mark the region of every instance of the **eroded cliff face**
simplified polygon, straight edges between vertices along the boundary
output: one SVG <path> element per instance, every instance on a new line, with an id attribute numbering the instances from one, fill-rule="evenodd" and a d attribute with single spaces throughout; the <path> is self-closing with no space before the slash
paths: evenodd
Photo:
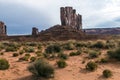
<path id="1" fill-rule="evenodd" d="M 82 16 L 80 14 L 76 14 L 76 10 L 71 7 L 62 7 L 61 6 L 60 11 L 61 25 L 64 26 L 68 26 L 73 28 L 77 30 L 81 30 L 82 28 Z"/>
<path id="2" fill-rule="evenodd" d="M 6 26 L 4 23 L 5 22 L 0 21 L 0 36 L 6 36 L 7 35 Z"/>

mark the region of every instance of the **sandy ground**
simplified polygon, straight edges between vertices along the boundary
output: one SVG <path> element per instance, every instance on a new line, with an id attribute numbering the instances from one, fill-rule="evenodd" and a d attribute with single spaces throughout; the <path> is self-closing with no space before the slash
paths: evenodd
<path id="1" fill-rule="evenodd" d="M 86 56 L 82 54 L 82 55 L 71 57 L 66 61 L 68 65 L 66 68 L 62 69 L 57 68 L 55 65 L 55 62 L 57 61 L 50 61 L 51 64 L 55 66 L 55 78 L 51 80 L 120 80 L 120 62 L 108 63 L 103 64 L 99 64 L 99 66 L 97 70 L 93 72 L 90 72 L 85 70 L 85 66 L 87 62 L 84 64 L 82 64 L 83 58 Z M 4 55 L 0 56 L 0 58 L 6 58 L 10 63 L 10 68 L 7 70 L 0 70 L 0 80 L 34 80 L 31 73 L 27 70 L 27 68 L 30 63 L 26 61 L 18 62 L 18 58 L 21 56 L 17 57 L 12 57 L 13 52 L 8 52 L 10 53 L 5 53 Z M 111 78 L 107 79 L 103 78 L 102 73 L 102 71 L 105 69 L 109 69 L 113 72 L 113 76 Z M 104 52 L 103 53 L 104 55 Z"/>

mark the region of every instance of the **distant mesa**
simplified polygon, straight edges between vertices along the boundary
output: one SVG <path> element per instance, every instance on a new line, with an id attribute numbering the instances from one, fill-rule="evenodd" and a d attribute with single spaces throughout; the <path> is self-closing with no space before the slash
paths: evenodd
<path id="1" fill-rule="evenodd" d="M 6 24 L 5 26 L 4 22 L 0 21 L 0 36 L 6 36 L 7 35 Z"/>

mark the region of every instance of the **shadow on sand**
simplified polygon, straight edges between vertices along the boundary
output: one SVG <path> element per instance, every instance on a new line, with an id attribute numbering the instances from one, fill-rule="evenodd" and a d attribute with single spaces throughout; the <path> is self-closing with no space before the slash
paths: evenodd
<path id="1" fill-rule="evenodd" d="M 28 76 L 27 76 L 20 78 L 14 79 L 17 80 L 48 80 L 50 79 L 39 78 L 35 76 L 31 75 Z"/>

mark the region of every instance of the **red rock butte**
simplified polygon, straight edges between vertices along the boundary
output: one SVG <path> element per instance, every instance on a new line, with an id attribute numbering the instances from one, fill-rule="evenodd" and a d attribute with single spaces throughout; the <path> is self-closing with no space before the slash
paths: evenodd
<path id="1" fill-rule="evenodd" d="M 4 23 L 5 22 L 0 21 L 0 36 L 6 36 L 7 35 L 6 26 Z"/>
<path id="2" fill-rule="evenodd" d="M 39 30 L 35 27 L 33 27 L 32 32 L 32 36 L 38 36 L 42 39 L 44 40 L 48 39 L 51 40 L 49 39 L 61 40 L 76 39 L 80 39 L 83 35 L 84 37 L 84 32 L 82 30 L 82 15 L 78 14 L 76 14 L 76 10 L 71 7 L 61 7 L 60 10 L 60 15 L 61 25 L 56 25 L 52 27 L 50 27 L 50 28 L 40 32 L 37 31 Z"/>

